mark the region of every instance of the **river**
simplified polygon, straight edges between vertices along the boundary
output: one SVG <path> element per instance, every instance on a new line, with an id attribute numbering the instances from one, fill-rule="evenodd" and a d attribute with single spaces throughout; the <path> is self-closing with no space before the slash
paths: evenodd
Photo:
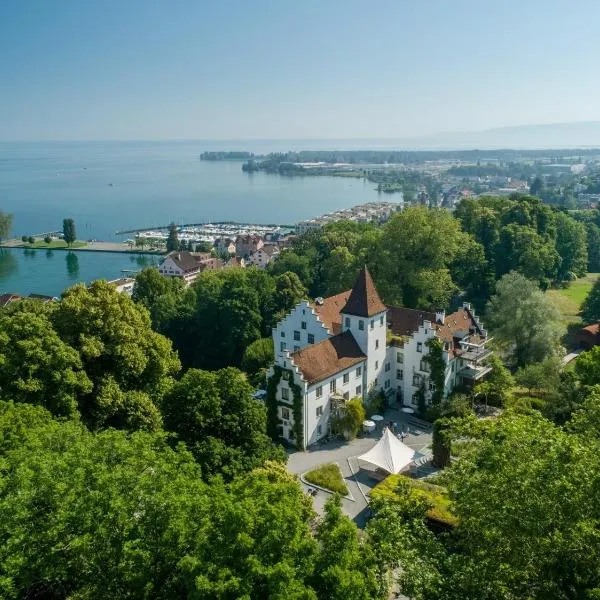
<path id="1" fill-rule="evenodd" d="M 17 236 L 60 230 L 65 217 L 74 218 L 79 239 L 116 240 L 115 231 L 166 224 L 172 221 L 177 223 L 231 220 L 245 222 L 287 224 L 335 210 L 379 199 L 373 185 L 362 180 L 318 176 L 287 178 L 263 173 L 245 174 L 239 161 L 208 162 L 199 160 L 200 153 L 209 150 L 245 150 L 257 153 L 295 149 L 315 149 L 342 146 L 329 142 L 291 140 L 275 142 L 254 141 L 226 142 L 80 142 L 0 143 L 0 210 L 14 214 L 13 234 Z M 54 252 L 48 255 L 43 249 L 30 254 L 12 250 L 4 252 L 0 260 L 0 292 L 56 294 L 75 281 L 119 277 L 122 269 L 131 267 L 130 255 L 119 255 Z M 77 257 L 78 269 L 67 270 L 70 255 Z"/>

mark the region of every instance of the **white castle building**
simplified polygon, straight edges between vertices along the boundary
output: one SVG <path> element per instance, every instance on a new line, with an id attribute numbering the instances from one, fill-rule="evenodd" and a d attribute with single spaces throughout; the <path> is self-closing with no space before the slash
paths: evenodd
<path id="1" fill-rule="evenodd" d="M 343 402 L 355 397 L 365 400 L 371 390 L 384 392 L 388 400 L 417 408 L 420 393 L 428 403 L 435 388 L 430 378 L 430 365 L 425 358 L 429 351 L 428 341 L 437 337 L 442 343 L 445 368 L 443 396 L 447 396 L 458 384 L 480 380 L 492 369 L 483 363 L 491 352 L 485 348 L 487 333 L 468 303 L 451 315 L 390 306 L 386 306 L 381 300 L 366 266 L 361 271 L 352 289 L 328 298 L 300 302 L 273 330 L 275 362 L 268 375 L 272 397 L 266 401 L 275 403 L 280 436 L 302 447 L 310 446 L 329 433 L 332 402 Z"/>

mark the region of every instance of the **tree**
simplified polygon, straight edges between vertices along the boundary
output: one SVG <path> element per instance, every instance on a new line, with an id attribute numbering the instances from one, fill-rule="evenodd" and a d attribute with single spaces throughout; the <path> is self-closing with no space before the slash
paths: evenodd
<path id="1" fill-rule="evenodd" d="M 29 236 L 27 241 L 28 241 L 29 244 L 33 245 L 35 242 L 35 238 L 33 236 Z"/>
<path id="2" fill-rule="evenodd" d="M 544 191 L 544 184 L 543 180 L 540 176 L 536 176 L 530 185 L 529 193 L 533 196 L 541 197 Z"/>
<path id="3" fill-rule="evenodd" d="M 591 349 L 579 355 L 575 363 L 575 372 L 581 384 L 585 386 L 594 386 L 600 384 L 600 346 L 596 346 Z"/>
<path id="4" fill-rule="evenodd" d="M 560 281 L 567 281 L 575 278 L 584 276 L 587 271 L 588 256 L 587 239 L 587 234 L 585 225 L 576 221 L 565 213 L 559 212 L 556 216 L 557 230 L 556 249 L 560 257 L 560 264 L 558 269 L 557 278 Z"/>
<path id="5" fill-rule="evenodd" d="M 588 260 L 587 271 L 596 273 L 600 271 L 600 230 L 596 224 L 591 222 L 585 223 L 587 236 L 588 248 Z"/>
<path id="6" fill-rule="evenodd" d="M 203 252 L 210 253 L 213 249 L 213 247 L 211 243 L 207 241 L 200 241 L 202 242 L 197 242 L 195 245 L 195 252 Z"/>
<path id="7" fill-rule="evenodd" d="M 292 250 L 285 250 L 280 255 L 276 261 L 271 261 L 266 269 L 274 276 L 283 274 L 287 272 L 292 272 L 296 274 L 303 285 L 309 287 L 312 283 L 313 275 L 308 257 L 300 255 Z"/>
<path id="8" fill-rule="evenodd" d="M 26 235 L 22 235 L 21 238 L 22 242 L 24 243 L 28 243 L 29 238 L 30 237 Z"/>
<path id="9" fill-rule="evenodd" d="M 274 278 L 275 286 L 275 290 L 273 299 L 274 305 L 275 319 L 278 320 L 284 317 L 286 313 L 293 309 L 294 306 L 307 297 L 307 291 L 297 275 L 292 272 L 286 272 L 279 275 Z"/>
<path id="10" fill-rule="evenodd" d="M 69 247 L 76 241 L 76 232 L 74 220 L 72 218 L 68 218 L 63 220 L 63 236 L 64 240 Z"/>
<path id="11" fill-rule="evenodd" d="M 496 287 L 496 295 L 492 297 L 488 305 L 487 322 L 494 335 L 497 343 L 514 366 L 521 367 L 533 362 L 538 362 L 555 354 L 558 350 L 560 337 L 559 314 L 549 298 L 532 282 L 519 273 L 512 272 L 502 277 Z"/>
<path id="12" fill-rule="evenodd" d="M 151 330 L 148 312 L 125 295 L 117 292 L 114 287 L 103 281 L 95 281 L 87 288 L 81 284 L 75 285 L 64 292 L 59 303 L 53 308 L 50 318 L 60 338 L 79 353 L 85 371 L 94 386 L 91 393 L 80 399 L 80 411 L 85 422 L 94 429 L 109 426 L 128 428 L 137 428 L 136 424 L 145 423 L 144 428 L 155 429 L 160 426 L 160 415 L 154 403 L 158 402 L 170 384 L 170 377 L 179 370 L 179 362 L 167 339 Z"/>
<path id="13" fill-rule="evenodd" d="M 268 367 L 272 365 L 274 360 L 274 352 L 273 341 L 271 337 L 259 339 L 250 344 L 245 350 L 241 365 L 242 369 L 247 373 L 251 382 L 256 385 L 260 384 L 264 380 L 264 376 Z"/>
<path id="14" fill-rule="evenodd" d="M 135 244 L 136 248 L 141 248 L 139 249 L 143 250 L 147 243 L 147 242 L 146 238 L 140 236 L 136 236 L 135 240 Z"/>
<path id="15" fill-rule="evenodd" d="M 52 237 L 50 235 L 46 235 L 44 238 L 44 242 L 47 244 L 50 244 L 52 241 Z"/>
<path id="16" fill-rule="evenodd" d="M 343 434 L 346 439 L 354 439 L 359 431 L 366 416 L 365 409 L 361 398 L 356 397 L 346 402 L 338 410 L 337 414 L 332 416 L 332 430 L 338 433 Z"/>
<path id="17" fill-rule="evenodd" d="M 172 222 L 169 226 L 168 231 L 168 235 L 166 245 L 166 249 L 168 253 L 174 251 L 179 250 L 178 231 L 176 225 Z"/>
<path id="18" fill-rule="evenodd" d="M 438 308 L 447 306 L 456 286 L 451 277 L 449 267 L 455 259 L 461 246 L 468 242 L 469 236 L 460 230 L 460 223 L 446 211 L 439 209 L 428 210 L 422 207 L 412 207 L 395 215 L 384 225 L 379 245 L 378 262 L 373 271 L 379 291 L 388 303 L 403 303 L 406 307 L 419 308 Z"/>
<path id="19" fill-rule="evenodd" d="M 492 355 L 487 361 L 487 365 L 493 369 L 483 382 L 478 383 L 474 388 L 475 396 L 484 396 L 486 404 L 494 406 L 503 407 L 509 397 L 514 386 L 514 381 L 510 372 L 505 366 L 498 356 Z"/>
<path id="20" fill-rule="evenodd" d="M 0 315 L 0 393 L 3 399 L 40 405 L 46 408 L 55 416 L 74 418 L 78 416 L 78 402 L 80 397 L 90 392 L 92 385 L 85 372 L 79 354 L 61 340 L 52 326 L 49 316 L 49 309 L 32 301 L 24 301 L 11 305 L 9 310 L 3 311 Z"/>
<path id="21" fill-rule="evenodd" d="M 0 241 L 6 240 L 10 235 L 12 228 L 13 219 L 13 215 L 9 213 L 5 213 L 4 211 L 0 211 Z"/>
<path id="22" fill-rule="evenodd" d="M 556 357 L 551 357 L 541 362 L 529 364 L 519 370 L 515 375 L 515 379 L 518 385 L 527 388 L 530 394 L 534 390 L 539 393 L 548 395 L 557 392 L 560 384 L 560 371 L 561 367 L 560 360 Z"/>
<path id="23" fill-rule="evenodd" d="M 191 369 L 186 372 L 180 381 L 176 382 L 161 404 L 166 429 L 176 433 L 181 440 L 185 442 L 201 466 L 205 477 L 219 473 L 229 478 L 263 464 L 265 460 L 284 460 L 285 455 L 281 448 L 274 445 L 266 433 L 266 413 L 264 404 L 252 397 L 253 390 L 243 373 L 232 368 L 214 372 Z"/>
<path id="24" fill-rule="evenodd" d="M 581 312 L 583 321 L 586 325 L 600 322 L 600 279 L 597 279 L 594 284 L 590 292 L 582 304 Z"/>

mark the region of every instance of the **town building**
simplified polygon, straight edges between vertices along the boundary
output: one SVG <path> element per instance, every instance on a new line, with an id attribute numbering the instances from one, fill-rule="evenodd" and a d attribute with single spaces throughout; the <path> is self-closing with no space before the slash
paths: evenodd
<path id="1" fill-rule="evenodd" d="M 274 244 L 265 244 L 261 248 L 250 254 L 247 261 L 248 265 L 253 265 L 259 268 L 264 269 L 270 262 L 278 257 L 280 253 L 278 246 Z"/>
<path id="2" fill-rule="evenodd" d="M 418 409 L 421 403 L 429 404 L 435 389 L 428 357 L 432 340 L 439 340 L 444 367 L 443 380 L 443 396 L 447 396 L 459 384 L 477 382 L 492 370 L 485 362 L 491 351 L 486 349 L 487 333 L 469 304 L 448 316 L 443 312 L 429 312 L 385 305 L 381 300 L 366 266 L 361 271 L 352 289 L 328 298 L 318 298 L 313 302 L 302 300 L 272 330 L 276 361 L 267 376 L 277 382 L 270 386 L 272 396 L 266 400 L 276 404 L 280 436 L 302 447 L 310 446 L 329 433 L 332 410 L 339 404 L 359 396 L 365 403 L 371 393 L 383 393 L 388 403 L 397 402 Z"/>
<path id="3" fill-rule="evenodd" d="M 224 255 L 228 254 L 231 255 L 235 255 L 236 251 L 236 247 L 235 240 L 231 238 L 225 237 L 218 237 L 214 242 L 214 247 L 216 252 L 220 255 Z"/>
<path id="4" fill-rule="evenodd" d="M 184 251 L 175 251 L 168 254 L 158 268 L 160 275 L 171 277 L 179 277 L 185 280 L 186 284 L 191 284 L 198 276 L 202 272 L 206 270 L 221 269 L 225 265 L 220 259 L 212 257 L 211 253 L 200 253 Z"/>
<path id="5" fill-rule="evenodd" d="M 260 235 L 252 234 L 247 235 L 242 235 L 237 237 L 236 242 L 236 255 L 247 259 L 250 255 L 259 250 L 265 245 L 263 239 Z"/>
<path id="6" fill-rule="evenodd" d="M 117 292 L 126 294 L 130 296 L 132 295 L 135 282 L 134 278 L 123 277 L 107 282 L 115 288 Z"/>

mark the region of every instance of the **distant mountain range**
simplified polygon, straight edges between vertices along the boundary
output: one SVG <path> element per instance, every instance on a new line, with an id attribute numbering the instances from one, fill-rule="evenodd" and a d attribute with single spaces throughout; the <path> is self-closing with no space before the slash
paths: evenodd
<path id="1" fill-rule="evenodd" d="M 472 132 L 445 132 L 427 136 L 397 140 L 404 148 L 421 149 L 487 149 L 508 148 L 512 149 L 529 148 L 533 149 L 558 148 L 569 148 L 600 147 L 600 121 L 529 125 L 504 127 Z"/>

